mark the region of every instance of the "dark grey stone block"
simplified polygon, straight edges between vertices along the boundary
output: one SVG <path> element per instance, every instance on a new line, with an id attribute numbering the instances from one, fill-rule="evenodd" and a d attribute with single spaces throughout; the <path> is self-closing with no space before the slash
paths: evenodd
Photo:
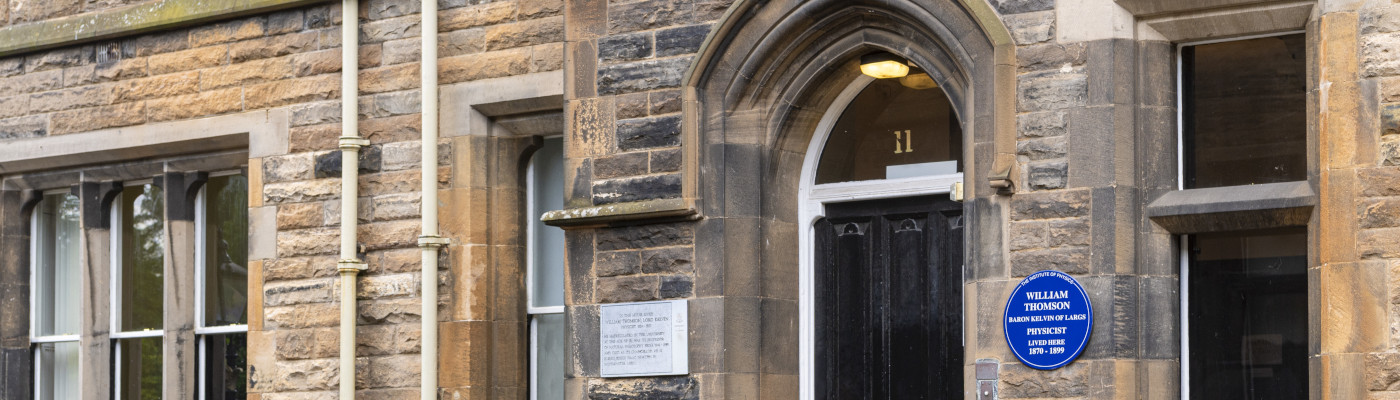
<path id="1" fill-rule="evenodd" d="M 1028 164 L 1029 175 L 1028 184 L 1032 190 L 1039 190 L 1060 189 L 1065 187 L 1068 180 L 1069 172 L 1069 165 L 1064 161 L 1043 161 Z"/>
<path id="2" fill-rule="evenodd" d="M 662 117 L 633 119 L 618 121 L 616 131 L 618 148 L 624 151 L 660 147 L 674 147 L 680 145 L 681 119 L 679 115 Z"/>
<path id="3" fill-rule="evenodd" d="M 693 57 L 682 57 L 657 60 L 649 60 L 618 64 L 600 67 L 597 73 L 597 88 L 599 95 L 610 95 L 679 87 L 685 71 L 687 71 Z"/>
<path id="4" fill-rule="evenodd" d="M 690 334 L 689 339 L 690 361 L 690 374 L 699 374 L 724 372 L 724 359 L 726 352 L 723 338 L 725 329 L 724 323 L 725 313 L 723 297 L 703 297 L 689 301 Z"/>
<path id="5" fill-rule="evenodd" d="M 595 205 L 600 205 L 648 200 L 681 197 L 681 178 L 679 174 L 667 174 L 600 181 L 593 183 L 593 201 Z"/>
<path id="6" fill-rule="evenodd" d="M 1071 190 L 1020 194 L 1012 197 L 1012 220 L 1050 219 L 1075 217 L 1088 215 L 1090 196 L 1090 190 Z"/>
<path id="7" fill-rule="evenodd" d="M 724 146 L 726 160 L 724 164 L 725 172 L 723 183 L 726 188 L 724 202 L 724 215 L 728 217 L 756 217 L 760 215 L 763 191 L 761 183 L 763 179 L 764 151 L 757 145 L 730 144 Z"/>
<path id="8" fill-rule="evenodd" d="M 647 248 L 656 247 L 686 245 L 692 244 L 694 240 L 693 224 L 686 222 L 675 223 L 644 225 L 615 228 L 601 229 L 597 230 L 596 247 L 598 251 Z"/>
<path id="9" fill-rule="evenodd" d="M 760 304 L 761 322 L 761 337 L 760 372 L 764 374 L 780 374 L 795 375 L 799 373 L 799 357 L 798 328 L 799 312 L 797 302 L 792 300 L 762 299 Z"/>
<path id="10" fill-rule="evenodd" d="M 594 268 L 595 272 L 598 277 L 606 277 L 635 274 L 640 270 L 639 253 L 635 251 L 613 251 L 611 252 L 600 252 L 596 254 L 596 259 L 594 263 Z"/>
<path id="11" fill-rule="evenodd" d="M 599 330 L 599 308 L 595 305 L 587 306 L 572 306 L 566 307 L 565 318 L 565 326 L 569 327 L 568 332 L 570 336 L 566 342 L 565 365 L 565 374 L 566 378 L 585 377 L 600 377 Z"/>
<path id="12" fill-rule="evenodd" d="M 650 173 L 656 173 L 677 172 L 681 170 L 682 164 L 682 152 L 679 148 L 672 150 L 662 150 L 650 152 Z"/>
<path id="13" fill-rule="evenodd" d="M 653 52 L 653 38 L 651 32 L 635 33 L 609 36 L 598 39 L 598 59 L 602 61 L 627 61 L 641 59 L 650 57 Z"/>
<path id="14" fill-rule="evenodd" d="M 1106 274 L 1112 274 L 1116 272 L 1117 237 L 1120 229 L 1132 231 L 1132 225 L 1119 226 L 1120 222 L 1133 221 L 1133 218 L 1122 218 L 1121 212 L 1131 212 L 1128 207 L 1120 207 L 1117 197 L 1119 188 L 1111 187 L 1092 188 L 1091 199 L 1090 221 L 1091 226 L 1090 235 L 1091 254 L 1090 269 L 1093 273 Z M 1126 191 L 1129 187 L 1120 189 Z"/>
<path id="15" fill-rule="evenodd" d="M 568 304 L 582 304 L 593 303 L 592 299 L 594 283 L 594 244 L 595 232 L 590 230 L 570 230 L 565 232 L 567 283 L 566 288 L 569 300 Z"/>
<path id="16" fill-rule="evenodd" d="M 687 26 L 663 30 L 656 33 L 656 52 L 658 57 L 670 56 L 697 52 L 710 31 L 711 24 Z"/>
<path id="17" fill-rule="evenodd" d="M 1142 277 L 1141 322 L 1142 339 L 1141 344 L 1141 358 L 1170 360 L 1180 357 L 1180 299 L 1179 295 L 1180 283 L 1175 277 Z"/>
<path id="18" fill-rule="evenodd" d="M 690 273 L 694 272 L 693 264 L 693 247 L 670 247 L 659 249 L 641 251 L 640 262 L 642 273 Z"/>
<path id="19" fill-rule="evenodd" d="M 699 385 L 694 377 L 685 376 L 675 377 L 655 377 L 597 380 L 589 381 L 587 389 L 587 399 L 592 400 L 670 399 L 683 400 L 699 399 Z"/>
<path id="20" fill-rule="evenodd" d="M 1070 112 L 1068 130 L 1069 142 L 1068 147 L 1074 150 L 1069 153 L 1069 161 L 1073 172 L 1069 178 L 1069 187 L 1096 187 L 1107 186 L 1113 183 L 1114 177 L 1116 146 L 1115 125 L 1119 122 L 1115 119 L 1117 108 L 1112 106 L 1078 108 Z M 1122 121 L 1130 125 L 1132 120 Z"/>
<path id="21" fill-rule="evenodd" d="M 658 291 L 658 297 L 662 299 L 672 299 L 693 297 L 694 293 L 694 278 L 688 275 L 672 275 L 661 277 L 661 282 Z"/>
<path id="22" fill-rule="evenodd" d="M 594 179 L 609 179 L 628 176 L 644 175 L 648 173 L 649 167 L 649 153 L 641 152 L 634 153 L 625 153 L 611 156 L 595 158 L 593 161 L 594 165 Z"/>
<path id="23" fill-rule="evenodd" d="M 340 177 L 342 168 L 342 151 L 331 151 L 317 156 L 315 160 L 315 178 L 327 178 Z M 382 166 L 382 156 L 381 147 L 377 145 L 362 147 L 359 153 L 359 162 L 358 169 L 359 173 L 363 174 L 379 172 Z"/>

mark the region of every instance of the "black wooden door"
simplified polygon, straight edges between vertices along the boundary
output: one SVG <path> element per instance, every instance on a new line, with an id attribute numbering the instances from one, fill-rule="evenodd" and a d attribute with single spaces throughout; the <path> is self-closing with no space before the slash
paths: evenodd
<path id="1" fill-rule="evenodd" d="M 847 400 L 856 399 L 963 399 L 962 286 L 962 206 L 944 196 L 917 197 L 827 205 L 826 217 L 815 226 L 816 394 L 819 399 Z"/>

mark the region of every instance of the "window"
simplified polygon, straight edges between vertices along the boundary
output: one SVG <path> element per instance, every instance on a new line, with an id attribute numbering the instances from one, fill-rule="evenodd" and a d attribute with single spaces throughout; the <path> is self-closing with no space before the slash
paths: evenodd
<path id="1" fill-rule="evenodd" d="M 849 104 L 834 125 L 823 149 L 816 173 L 816 183 L 820 184 L 952 174 L 962 171 L 962 132 L 950 101 L 940 88 L 917 89 L 905 86 L 897 79 L 878 79 L 866 86 Z"/>
<path id="2" fill-rule="evenodd" d="M 1307 221 L 1316 198 L 1308 184 L 1308 116 L 1306 110 L 1306 50 L 1304 33 L 1278 35 L 1180 46 L 1179 191 L 1168 193 L 1149 205 L 1149 216 L 1180 236 L 1182 397 L 1221 399 L 1306 399 L 1309 395 L 1307 312 Z"/>
<path id="3" fill-rule="evenodd" d="M 246 397 L 247 363 L 246 343 L 248 270 L 247 231 L 248 190 L 246 177 L 235 174 L 219 174 L 210 178 L 196 200 L 197 264 L 197 279 L 198 283 L 196 332 L 200 354 L 200 400 L 242 399 Z"/>
<path id="4" fill-rule="evenodd" d="M 1307 130 L 1305 44 L 1303 33 L 1243 40 L 1183 46 L 1181 52 L 1182 139 L 1182 188 L 1189 189 L 1306 180 L 1306 134 Z"/>
<path id="5" fill-rule="evenodd" d="M 78 398 L 79 348 L 80 255 L 81 231 L 78 198 L 62 191 L 45 195 L 32 213 L 31 231 L 32 303 L 31 338 L 34 354 L 35 399 L 46 400 Z"/>
<path id="6" fill-rule="evenodd" d="M 1306 399 L 1308 395 L 1307 276 L 1307 233 L 1304 227 L 1263 230 L 1197 234 L 1188 237 L 1182 279 L 1188 281 L 1191 291 L 1186 305 L 1189 327 L 1183 329 L 1191 345 L 1189 362 L 1191 391 L 1217 399 Z"/>
<path id="7" fill-rule="evenodd" d="M 124 182 L 111 207 L 112 296 L 111 301 L 113 352 L 112 382 L 114 398 L 118 400 L 158 399 L 162 397 L 163 364 L 182 365 L 180 360 L 165 359 L 165 340 L 195 340 L 197 353 L 189 356 L 197 367 L 198 383 L 196 398 L 206 400 L 242 399 L 246 397 L 246 353 L 248 265 L 247 208 L 248 194 L 247 179 L 241 171 L 211 173 L 187 207 L 167 207 L 167 199 L 182 199 L 186 196 L 166 192 L 163 181 L 178 185 L 181 180 L 170 177 Z M 177 313 L 195 316 L 193 338 L 188 331 L 166 331 L 165 320 L 167 313 Z M 193 309 L 167 310 L 166 293 L 171 290 L 195 294 Z M 169 267 L 184 271 L 192 269 L 194 288 L 167 287 L 166 274 Z M 172 235 L 167 217 L 176 219 L 175 223 L 193 224 L 193 237 Z M 167 261 L 167 251 L 191 247 L 196 254 Z"/>
<path id="8" fill-rule="evenodd" d="M 544 212 L 563 209 L 563 146 L 562 137 L 546 138 L 543 147 L 534 154 L 527 175 L 528 207 L 531 220 L 528 231 L 529 243 L 527 266 L 527 295 L 530 324 L 530 391 L 532 400 L 564 399 L 564 359 L 565 329 L 563 309 L 564 281 L 564 234 L 561 229 L 544 225 L 539 218 Z"/>
<path id="9" fill-rule="evenodd" d="M 113 206 L 113 299 L 112 310 L 115 346 L 114 389 L 118 400 L 159 399 L 161 395 L 161 380 L 164 304 L 165 200 L 162 188 L 150 181 L 127 183 Z"/>

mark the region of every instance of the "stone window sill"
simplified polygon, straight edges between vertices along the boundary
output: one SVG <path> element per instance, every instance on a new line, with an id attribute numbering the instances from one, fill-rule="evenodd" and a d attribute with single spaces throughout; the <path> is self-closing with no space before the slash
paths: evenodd
<path id="1" fill-rule="evenodd" d="M 1317 195 L 1307 181 L 1171 191 L 1148 204 L 1146 211 L 1148 217 L 1172 233 L 1183 234 L 1270 228 L 1290 226 L 1305 226 L 1309 221 L 1312 209 L 1317 203 Z"/>

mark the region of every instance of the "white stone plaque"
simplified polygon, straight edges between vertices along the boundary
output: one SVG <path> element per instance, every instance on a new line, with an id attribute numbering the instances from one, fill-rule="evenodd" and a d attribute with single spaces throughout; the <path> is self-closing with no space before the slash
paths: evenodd
<path id="1" fill-rule="evenodd" d="M 600 372 L 603 377 L 678 375 L 688 374 L 688 302 L 684 300 L 615 304 L 600 305 Z"/>

